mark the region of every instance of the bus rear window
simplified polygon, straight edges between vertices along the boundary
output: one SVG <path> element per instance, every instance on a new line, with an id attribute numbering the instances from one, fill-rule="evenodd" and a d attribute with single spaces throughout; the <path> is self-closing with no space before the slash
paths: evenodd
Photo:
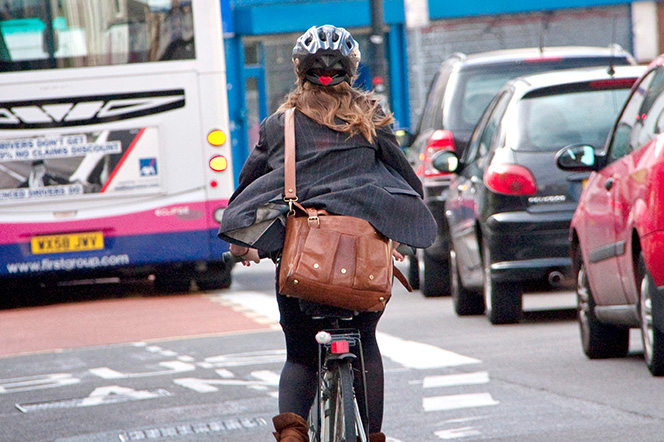
<path id="1" fill-rule="evenodd" d="M 112 65 L 191 59 L 195 58 L 195 48 L 191 0 L 76 0 L 63 2 L 58 0 L 9 0 L 0 3 L 0 71 L 12 71 Z"/>

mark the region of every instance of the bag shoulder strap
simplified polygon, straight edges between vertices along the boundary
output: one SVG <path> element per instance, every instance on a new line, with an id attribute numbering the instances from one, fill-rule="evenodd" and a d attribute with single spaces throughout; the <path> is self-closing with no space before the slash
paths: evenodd
<path id="1" fill-rule="evenodd" d="M 394 275 L 401 284 L 405 287 L 408 292 L 413 292 L 413 289 L 408 280 L 403 274 L 396 266 L 393 262 L 393 273 Z"/>
<path id="2" fill-rule="evenodd" d="M 295 141 L 294 116 L 295 108 L 292 108 L 285 111 L 284 130 L 285 141 L 284 164 L 284 199 L 287 201 L 297 201 L 296 188 L 296 177 L 295 154 Z"/>

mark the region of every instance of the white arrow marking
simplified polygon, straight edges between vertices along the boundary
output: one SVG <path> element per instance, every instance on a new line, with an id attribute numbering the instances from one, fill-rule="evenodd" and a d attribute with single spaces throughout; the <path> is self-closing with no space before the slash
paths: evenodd
<path id="1" fill-rule="evenodd" d="M 149 399 L 164 396 L 163 391 L 159 392 L 155 392 L 143 390 L 132 390 L 134 389 L 118 386 L 97 387 L 88 397 L 83 399 L 78 405 L 80 407 L 122 402 Z"/>

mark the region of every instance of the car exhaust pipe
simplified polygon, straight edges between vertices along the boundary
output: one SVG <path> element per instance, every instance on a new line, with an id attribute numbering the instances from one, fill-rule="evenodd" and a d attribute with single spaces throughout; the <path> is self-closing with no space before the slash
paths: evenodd
<path id="1" fill-rule="evenodd" d="M 548 283 L 553 287 L 560 287 L 563 283 L 564 279 L 564 275 L 561 272 L 557 271 L 553 271 L 549 273 L 548 278 Z"/>

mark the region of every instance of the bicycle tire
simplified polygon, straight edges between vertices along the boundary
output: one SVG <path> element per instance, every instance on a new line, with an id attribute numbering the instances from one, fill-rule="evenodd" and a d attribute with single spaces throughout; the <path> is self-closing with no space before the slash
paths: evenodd
<path id="1" fill-rule="evenodd" d="M 333 442 L 357 442 L 355 406 L 353 387 L 353 376 L 351 363 L 347 360 L 341 360 L 336 362 L 333 369 L 334 375 L 337 379 L 337 385 L 336 392 L 337 398 L 335 402 L 335 416 L 333 420 L 335 432 Z"/>
<path id="2" fill-rule="evenodd" d="M 317 410 L 318 416 L 314 417 L 314 422 L 319 425 L 315 428 L 313 442 L 328 442 L 333 441 L 334 433 L 334 421 L 336 417 L 336 404 L 338 397 L 337 391 L 338 387 L 338 378 L 335 373 L 327 369 L 325 369 L 321 378 L 319 379 L 320 385 L 319 395 L 317 401 Z"/>

